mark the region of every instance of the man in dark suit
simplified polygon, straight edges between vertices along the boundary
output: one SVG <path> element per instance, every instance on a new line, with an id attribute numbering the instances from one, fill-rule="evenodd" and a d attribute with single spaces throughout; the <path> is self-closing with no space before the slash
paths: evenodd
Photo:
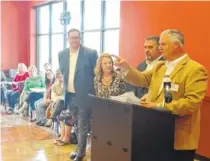
<path id="1" fill-rule="evenodd" d="M 151 70 L 158 61 L 160 61 L 164 60 L 161 56 L 160 52 L 158 51 L 159 43 L 159 37 L 154 36 L 150 36 L 145 39 L 144 46 L 144 50 L 146 58 L 146 59 L 138 65 L 137 69 L 140 71 L 142 71 Z M 146 94 L 148 93 L 148 88 L 142 87 L 136 87 L 129 84 L 127 87 L 127 91 L 134 91 L 135 95 L 139 98 L 141 98 Z"/>
<path id="2" fill-rule="evenodd" d="M 65 105 L 68 106 L 71 112 L 75 129 L 77 135 L 78 143 L 76 152 L 72 153 L 70 156 L 71 159 L 75 161 L 81 161 L 85 154 L 86 147 L 87 135 L 89 127 L 89 122 L 91 111 L 90 103 L 88 99 L 88 94 L 94 94 L 94 86 L 93 82 L 94 76 L 94 68 L 96 63 L 97 57 L 97 51 L 83 46 L 80 43 L 80 31 L 76 29 L 71 29 L 68 33 L 68 39 L 70 47 L 60 52 L 58 57 L 59 61 L 59 66 L 64 78 Z"/>

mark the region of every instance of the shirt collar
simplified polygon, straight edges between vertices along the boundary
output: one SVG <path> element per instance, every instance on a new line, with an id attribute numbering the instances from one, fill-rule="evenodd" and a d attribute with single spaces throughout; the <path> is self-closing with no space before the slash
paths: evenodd
<path id="1" fill-rule="evenodd" d="M 77 55 L 79 52 L 80 48 L 80 46 L 76 52 L 72 52 L 70 48 L 69 47 L 69 51 L 70 55 L 75 54 Z"/>
<path id="2" fill-rule="evenodd" d="M 147 59 L 146 62 L 147 65 L 156 63 L 158 61 L 161 59 L 161 56 L 160 56 L 154 60 L 151 62 L 150 63 Z"/>
<path id="3" fill-rule="evenodd" d="M 165 63 L 165 64 L 167 67 L 170 66 L 175 66 L 184 59 L 187 55 L 187 53 L 184 54 L 184 55 L 178 58 L 173 61 L 168 62 L 167 60 Z"/>

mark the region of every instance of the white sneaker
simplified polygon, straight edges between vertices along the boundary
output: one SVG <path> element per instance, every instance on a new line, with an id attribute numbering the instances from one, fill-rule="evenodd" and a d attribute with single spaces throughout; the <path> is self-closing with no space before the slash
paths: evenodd
<path id="1" fill-rule="evenodd" d="M 22 114 L 25 109 L 26 108 L 22 107 L 18 110 L 17 109 L 17 114 Z"/>

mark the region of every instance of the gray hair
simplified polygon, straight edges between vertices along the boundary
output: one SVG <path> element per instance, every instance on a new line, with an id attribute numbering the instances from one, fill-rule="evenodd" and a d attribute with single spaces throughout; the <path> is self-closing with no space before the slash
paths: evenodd
<path id="1" fill-rule="evenodd" d="M 164 34 L 168 34 L 174 41 L 179 42 L 183 47 L 184 45 L 184 37 L 183 33 L 176 29 L 167 29 L 169 30 L 164 30 L 161 34 L 161 35 Z"/>

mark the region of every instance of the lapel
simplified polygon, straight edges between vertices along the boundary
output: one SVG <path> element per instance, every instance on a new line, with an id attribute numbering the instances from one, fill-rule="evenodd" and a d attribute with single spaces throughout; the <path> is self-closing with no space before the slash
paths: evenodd
<path id="1" fill-rule="evenodd" d="M 147 67 L 146 60 L 145 60 L 141 63 L 140 64 L 138 67 L 138 70 L 143 72 L 146 68 Z"/>
<path id="2" fill-rule="evenodd" d="M 62 60 L 64 64 L 63 63 L 64 67 L 64 71 L 66 72 L 67 78 L 66 76 L 67 80 L 65 81 L 68 81 L 69 70 L 70 64 L 70 60 L 69 62 L 70 56 L 70 54 L 69 51 L 70 53 L 69 48 L 65 51 L 64 55 L 64 59 Z"/>
<path id="3" fill-rule="evenodd" d="M 145 60 L 142 68 L 142 71 L 146 70 L 147 66 L 147 64 Z"/>
<path id="4" fill-rule="evenodd" d="M 173 83 L 173 79 L 176 74 L 182 69 L 189 59 L 189 56 L 186 56 L 181 62 L 180 61 L 170 75 L 170 79 L 172 80 Z M 162 80 L 163 82 L 163 77 L 165 74 L 166 70 L 166 66 L 164 64 L 165 71 L 162 76 L 161 82 L 157 82 L 161 85 L 159 87 L 157 97 L 153 100 L 156 100 L 160 95 L 163 91 L 163 85 Z"/>
<path id="5" fill-rule="evenodd" d="M 155 82 L 153 85 L 151 93 L 151 101 L 152 101 L 156 100 L 159 95 L 161 92 L 159 92 L 162 87 L 162 84 L 163 78 L 165 74 L 166 70 L 166 66 L 164 65 L 164 61 L 163 63 L 158 71 L 155 75 L 155 79 L 153 78 Z"/>
<path id="6" fill-rule="evenodd" d="M 178 72 L 182 69 L 189 59 L 189 58 L 188 54 L 181 62 L 179 62 L 173 71 L 170 75 L 171 81 L 177 73 Z"/>
<path id="7" fill-rule="evenodd" d="M 75 77 L 74 78 L 76 77 L 77 73 L 78 73 L 80 68 L 81 68 L 83 64 L 83 60 L 84 56 L 83 57 L 84 53 L 84 48 L 81 44 L 79 51 L 76 65 L 75 73 Z"/>

